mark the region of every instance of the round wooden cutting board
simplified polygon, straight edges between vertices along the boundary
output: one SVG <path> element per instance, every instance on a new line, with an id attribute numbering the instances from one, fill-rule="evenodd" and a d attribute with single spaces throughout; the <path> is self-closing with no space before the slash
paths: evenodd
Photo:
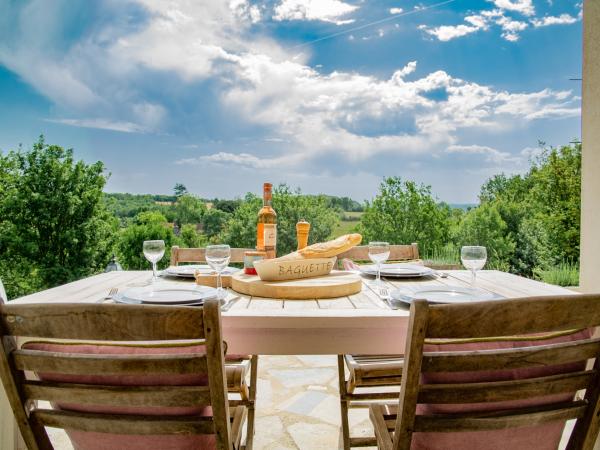
<path id="1" fill-rule="evenodd" d="M 281 299 L 295 299 L 299 300 L 325 298 L 335 298 L 355 294 L 361 291 L 362 283 L 360 275 L 348 272 L 334 270 L 329 275 L 317 277 L 283 281 L 262 281 L 258 276 L 239 273 L 232 275 L 231 285 L 232 289 L 240 293 L 252 296 Z"/>

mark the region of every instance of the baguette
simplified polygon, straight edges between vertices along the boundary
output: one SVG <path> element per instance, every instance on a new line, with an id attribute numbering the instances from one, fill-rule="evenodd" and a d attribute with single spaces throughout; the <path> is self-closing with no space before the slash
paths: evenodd
<path id="1" fill-rule="evenodd" d="M 320 258 L 330 258 L 344 252 L 357 245 L 361 242 L 362 236 L 357 233 L 343 235 L 333 240 L 321 243 L 317 243 L 306 247 L 302 249 L 279 258 L 281 260 L 309 259 Z"/>

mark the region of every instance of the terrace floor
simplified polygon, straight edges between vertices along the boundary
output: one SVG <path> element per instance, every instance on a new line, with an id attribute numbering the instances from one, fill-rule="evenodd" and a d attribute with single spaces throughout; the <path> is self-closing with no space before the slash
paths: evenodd
<path id="1" fill-rule="evenodd" d="M 255 450 L 333 450 L 341 448 L 340 417 L 338 394 L 337 361 L 335 356 L 264 356 L 259 359 L 258 393 L 255 444 Z M 350 409 L 350 424 L 353 436 L 372 435 L 367 409 Z M 50 437 L 57 450 L 74 450 L 63 430 L 50 429 Z M 565 448 L 569 433 L 565 433 L 560 449 Z M 594 449 L 600 449 L 598 443 Z M 364 447 L 371 450 L 376 447 Z"/>

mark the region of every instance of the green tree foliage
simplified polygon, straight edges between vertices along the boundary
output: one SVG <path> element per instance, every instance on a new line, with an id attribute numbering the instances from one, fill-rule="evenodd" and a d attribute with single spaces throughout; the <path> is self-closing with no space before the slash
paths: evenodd
<path id="1" fill-rule="evenodd" d="M 164 268 L 169 265 L 170 257 L 170 248 L 174 245 L 178 243 L 172 229 L 167 222 L 165 217 L 160 213 L 153 211 L 139 213 L 131 224 L 121 230 L 118 243 L 118 253 L 119 261 L 125 270 L 149 270 L 150 264 L 143 255 L 143 242 L 146 240 L 164 240 L 166 249 L 165 255 L 158 264 L 160 268 Z"/>
<path id="2" fill-rule="evenodd" d="M 204 233 L 207 238 L 211 239 L 217 236 L 224 228 L 226 224 L 230 218 L 232 214 L 216 208 L 212 208 L 207 210 L 202 219 L 202 224 Z"/>
<path id="3" fill-rule="evenodd" d="M 199 198 L 189 194 L 184 194 L 178 198 L 174 206 L 174 219 L 180 227 L 181 226 L 187 224 L 196 224 L 201 222 L 203 217 L 206 212 L 206 204 Z"/>
<path id="4" fill-rule="evenodd" d="M 314 196 L 302 195 L 299 190 L 293 191 L 287 185 L 283 184 L 276 187 L 273 192 L 273 207 L 277 213 L 278 222 L 277 227 L 277 249 L 279 256 L 288 253 L 297 249 L 296 233 L 295 224 L 302 218 L 311 223 L 311 228 L 309 238 L 309 243 L 313 243 L 327 240 L 339 220 L 337 212 L 329 207 L 325 196 Z M 252 194 L 247 194 L 244 200 L 233 214 L 220 237 L 221 241 L 235 247 L 242 247 L 253 248 L 256 244 L 256 229 L 257 215 L 262 203 L 261 199 Z"/>
<path id="5" fill-rule="evenodd" d="M 111 257 L 116 220 L 108 213 L 103 200 L 102 190 L 106 182 L 103 163 L 88 164 L 73 159 L 73 150 L 47 144 L 42 136 L 30 151 L 12 151 L 5 155 L 0 155 L 0 253 L 3 267 L 12 266 L 23 270 L 21 279 L 11 278 L 11 274 L 3 273 L 10 296 L 42 287 L 50 287 L 81 278 L 104 269 Z M 30 278 L 32 283 L 25 283 L 26 278 Z"/>
<path id="6" fill-rule="evenodd" d="M 550 147 L 542 148 L 541 154 L 533 160 L 531 168 L 527 174 L 508 177 L 502 174 L 492 178 L 483 185 L 480 197 L 482 205 L 493 204 L 506 224 L 505 236 L 515 242 L 515 250 L 509 258 L 510 270 L 516 273 L 531 276 L 535 270 L 548 270 L 565 262 L 577 261 L 579 256 L 581 168 L 581 144 L 575 144 L 556 148 Z"/>
<path id="7" fill-rule="evenodd" d="M 187 224 L 182 226 L 179 239 L 181 246 L 189 248 L 197 248 L 206 246 L 207 242 L 208 242 L 206 236 L 196 230 L 196 226 L 191 224 Z"/>
<path id="8" fill-rule="evenodd" d="M 515 244 L 511 236 L 507 234 L 507 226 L 494 203 L 484 203 L 480 207 L 472 209 L 467 213 L 463 217 L 457 232 L 455 239 L 459 247 L 465 245 L 478 245 L 485 246 L 488 251 L 488 265 L 495 268 L 507 270 L 509 267 L 509 260 L 515 249 Z"/>
<path id="9" fill-rule="evenodd" d="M 176 183 L 174 187 L 174 195 L 179 198 L 180 197 L 188 193 L 186 186 L 180 183 Z"/>
<path id="10" fill-rule="evenodd" d="M 449 237 L 450 215 L 450 209 L 447 205 L 437 203 L 433 197 L 429 186 L 419 185 L 411 181 L 404 181 L 398 177 L 384 178 L 380 186 L 379 193 L 373 201 L 367 203 L 358 228 L 363 235 L 363 241 L 385 241 L 395 244 L 406 244 L 417 242 L 422 252 L 427 253 L 446 244 Z"/>

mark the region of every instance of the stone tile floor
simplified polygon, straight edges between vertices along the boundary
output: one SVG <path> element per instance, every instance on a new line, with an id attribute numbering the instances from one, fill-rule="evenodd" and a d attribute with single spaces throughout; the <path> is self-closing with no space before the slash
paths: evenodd
<path id="1" fill-rule="evenodd" d="M 255 444 L 255 450 L 335 450 L 341 448 L 340 415 L 338 394 L 337 361 L 336 356 L 262 356 L 259 360 L 258 391 Z M 350 425 L 353 436 L 373 435 L 367 409 L 350 409 Z M 49 429 L 50 437 L 57 450 L 74 450 L 63 430 Z M 560 448 L 565 448 L 567 439 L 563 439 Z M 364 447 L 371 450 L 376 447 Z M 596 448 L 600 447 L 597 442 Z"/>

